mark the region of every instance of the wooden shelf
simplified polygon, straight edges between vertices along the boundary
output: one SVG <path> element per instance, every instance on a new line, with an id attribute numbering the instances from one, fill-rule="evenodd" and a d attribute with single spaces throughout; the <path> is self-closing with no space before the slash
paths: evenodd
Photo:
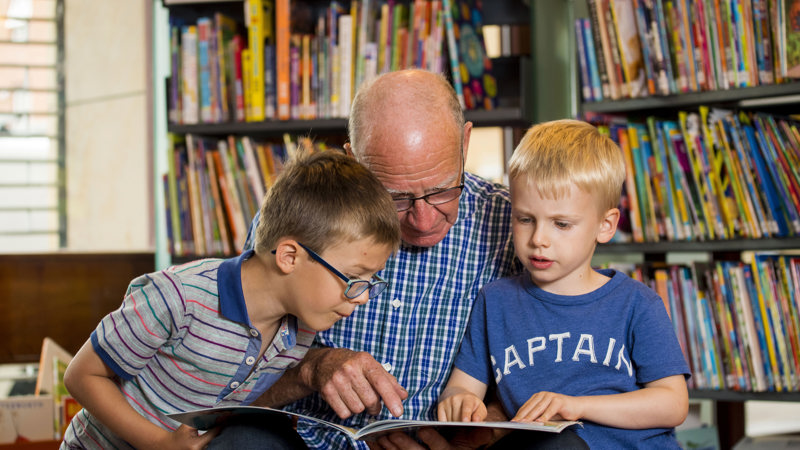
<path id="1" fill-rule="evenodd" d="M 794 104 L 800 102 L 800 82 L 723 90 L 668 95 L 670 96 L 654 96 L 642 98 L 581 103 L 581 112 L 612 113 L 633 113 L 638 114 L 653 113 L 663 110 L 674 110 L 682 108 L 697 107 L 703 105 L 737 108 L 750 107 L 775 107 L 789 103 Z"/>
<path id="2" fill-rule="evenodd" d="M 691 399 L 705 399 L 719 401 L 735 402 L 750 401 L 775 401 L 800 402 L 800 392 L 744 392 L 729 390 L 712 390 L 697 389 L 688 391 Z"/>
<path id="3" fill-rule="evenodd" d="M 727 240 L 701 241 L 668 241 L 641 243 L 613 243 L 598 245 L 596 252 L 601 253 L 656 253 L 679 252 L 720 252 L 743 251 L 763 251 L 793 249 L 800 249 L 800 237 L 784 238 L 741 239 Z"/>
<path id="4" fill-rule="evenodd" d="M 168 124 L 167 128 L 169 132 L 181 134 L 189 133 L 194 134 L 219 136 L 230 135 L 245 135 L 258 136 L 273 135 L 278 136 L 284 133 L 297 134 L 314 134 L 318 133 L 341 134 L 347 130 L 347 118 L 335 118 L 333 119 L 296 120 L 272 120 L 257 122 L 204 123 L 191 125 L 175 124 Z M 505 107 L 492 110 L 471 110 L 465 112 L 465 119 L 472 122 L 475 127 L 506 126 L 527 127 L 531 124 L 525 119 L 521 108 L 515 107 Z"/>

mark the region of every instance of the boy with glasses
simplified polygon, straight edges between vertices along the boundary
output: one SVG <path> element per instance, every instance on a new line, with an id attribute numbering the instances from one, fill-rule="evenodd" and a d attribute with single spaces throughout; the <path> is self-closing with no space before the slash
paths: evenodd
<path id="1" fill-rule="evenodd" d="M 106 316 L 69 365 L 64 379 L 68 390 L 84 408 L 75 416 L 65 434 L 62 448 L 134 447 L 141 448 L 227 447 L 228 437 L 224 428 L 203 434 L 167 418 L 166 414 L 217 406 L 251 404 L 287 370 L 303 359 L 317 332 L 328 328 L 386 289 L 387 282 L 376 275 L 399 244 L 400 232 L 394 203 L 377 178 L 354 159 L 334 150 L 311 155 L 301 154 L 285 168 L 263 201 L 254 249 L 228 260 L 210 259 L 192 262 L 133 279 L 120 309 Z M 266 448 L 302 447 L 302 442 L 288 422 L 259 425 L 276 431 L 275 442 L 259 442 Z"/>

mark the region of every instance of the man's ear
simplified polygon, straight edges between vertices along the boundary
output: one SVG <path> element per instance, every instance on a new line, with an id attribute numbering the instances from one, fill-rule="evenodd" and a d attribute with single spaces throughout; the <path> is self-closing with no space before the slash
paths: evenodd
<path id="1" fill-rule="evenodd" d="M 462 133 L 463 133 L 462 138 L 463 138 L 462 143 L 462 152 L 464 163 L 465 164 L 467 156 L 471 134 L 473 124 L 469 121 L 467 121 L 464 126 Z"/>
<path id="2" fill-rule="evenodd" d="M 611 240 L 616 232 L 620 216 L 620 212 L 618 208 L 611 208 L 604 213 L 601 219 L 599 233 L 597 237 L 597 243 L 606 243 Z"/>
<path id="3" fill-rule="evenodd" d="M 354 155 L 352 151 L 351 144 L 348 142 L 347 142 L 343 144 L 343 147 L 346 154 L 352 157 L 354 157 Z"/>
<path id="4" fill-rule="evenodd" d="M 284 239 L 280 239 L 277 244 L 276 249 L 272 252 L 275 256 L 276 265 L 280 271 L 286 274 L 293 272 L 297 265 L 297 260 L 299 249 L 300 248 L 296 240 L 286 238 Z"/>

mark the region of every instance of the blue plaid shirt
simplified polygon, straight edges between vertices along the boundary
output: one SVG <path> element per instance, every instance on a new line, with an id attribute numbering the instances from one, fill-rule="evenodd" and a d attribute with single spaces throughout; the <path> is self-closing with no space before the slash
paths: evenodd
<path id="1" fill-rule="evenodd" d="M 520 272 L 521 267 L 515 258 L 511 235 L 509 193 L 505 187 L 491 183 L 471 174 L 465 174 L 465 190 L 459 200 L 458 218 L 445 238 L 433 248 L 422 248 L 403 245 L 388 261 L 381 275 L 391 284 L 379 297 L 356 309 L 352 316 L 338 322 L 329 330 L 317 334 L 317 343 L 324 346 L 368 352 L 389 371 L 408 392 L 410 397 L 404 402 L 404 419 L 435 419 L 438 396 L 449 378 L 452 363 L 466 327 L 474 299 L 482 286 L 496 278 Z M 315 394 L 290 405 L 287 409 L 359 429 L 371 421 L 393 418 L 385 407 L 378 416 L 359 414 L 342 421 L 319 395 Z M 342 433 L 301 420 L 297 429 L 310 448 L 368 448 L 363 442 L 352 442 Z M 245 248 L 252 248 L 252 240 L 249 235 Z"/>

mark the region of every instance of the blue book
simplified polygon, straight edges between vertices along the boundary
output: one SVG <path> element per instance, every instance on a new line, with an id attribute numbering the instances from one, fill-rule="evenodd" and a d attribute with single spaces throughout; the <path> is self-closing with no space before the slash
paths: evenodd
<path id="1" fill-rule="evenodd" d="M 587 58 L 588 66 L 588 71 L 592 89 L 592 96 L 595 101 L 599 101 L 603 100 L 602 87 L 598 63 L 596 55 L 597 55 L 593 40 L 590 20 L 585 17 L 582 21 L 584 46 Z"/>
<path id="2" fill-rule="evenodd" d="M 578 56 L 579 70 L 581 85 L 581 92 L 583 101 L 588 102 L 595 101 L 592 86 L 589 74 L 589 68 L 588 57 L 585 45 L 585 40 L 583 34 L 583 20 L 579 18 L 575 20 L 575 30 Z"/>
<path id="3" fill-rule="evenodd" d="M 778 176 L 773 170 L 774 166 L 764 155 L 756 137 L 754 128 L 748 124 L 743 124 L 742 126 L 750 153 L 755 165 L 760 187 L 759 191 L 763 193 L 766 199 L 767 206 L 770 210 L 776 229 L 774 235 L 783 237 L 789 235 L 789 228 L 786 213 L 786 208 L 776 187 L 776 183 L 780 184 Z"/>

